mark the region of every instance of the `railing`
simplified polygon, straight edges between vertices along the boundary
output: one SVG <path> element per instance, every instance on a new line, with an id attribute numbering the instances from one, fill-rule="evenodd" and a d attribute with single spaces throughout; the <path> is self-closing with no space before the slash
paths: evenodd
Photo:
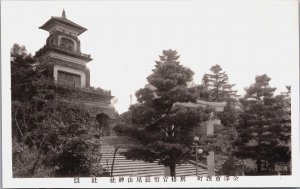
<path id="1" fill-rule="evenodd" d="M 111 95 L 111 91 L 109 90 L 102 89 L 100 88 L 88 87 L 76 86 L 74 82 L 74 85 L 63 83 L 54 83 L 54 86 L 58 87 L 62 87 L 62 88 L 78 90 L 84 92 L 100 94 L 105 95 L 109 95 L 109 96 Z"/>
<path id="2" fill-rule="evenodd" d="M 71 54 L 73 54 L 78 56 L 78 55 L 83 57 L 91 59 L 90 58 L 92 57 L 88 54 L 86 54 L 76 51 L 67 49 L 60 46 L 55 45 L 51 44 L 49 45 L 45 45 L 37 51 L 36 50 L 36 54 L 42 53 L 43 52 L 48 49 L 55 49 L 67 52 Z"/>

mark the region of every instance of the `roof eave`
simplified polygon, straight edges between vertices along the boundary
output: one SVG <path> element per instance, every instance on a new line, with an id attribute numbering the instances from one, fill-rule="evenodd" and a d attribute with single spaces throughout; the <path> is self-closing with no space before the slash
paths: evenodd
<path id="1" fill-rule="evenodd" d="M 58 22 L 65 25 L 73 28 L 77 30 L 78 31 L 78 35 L 82 34 L 83 32 L 87 31 L 87 29 L 81 26 L 82 27 L 75 26 L 77 25 L 66 24 L 66 23 L 55 20 L 52 17 L 51 19 L 46 22 L 46 23 L 39 27 L 39 29 L 42 29 L 46 31 L 50 31 L 48 29 L 50 25 L 54 23 L 54 22 Z"/>

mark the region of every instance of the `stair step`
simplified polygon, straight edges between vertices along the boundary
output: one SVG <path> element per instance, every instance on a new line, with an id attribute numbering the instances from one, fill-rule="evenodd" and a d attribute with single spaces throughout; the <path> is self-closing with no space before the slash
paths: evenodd
<path id="1" fill-rule="evenodd" d="M 146 173 L 150 172 L 148 173 L 157 172 L 155 171 L 162 172 L 160 171 L 164 172 L 164 167 L 154 167 L 156 168 L 146 169 L 134 169 L 134 168 L 123 170 L 125 169 L 118 169 L 114 168 L 114 172 L 117 173 L 126 173 L 139 172 Z M 190 170 L 176 169 L 176 173 L 192 173 L 194 174 L 195 172 L 195 168 L 194 170 Z M 198 170 L 199 175 L 200 174 L 203 173 L 207 173 L 207 171 L 205 170 Z"/>
<path id="2" fill-rule="evenodd" d="M 188 174 L 189 173 L 196 174 L 196 171 L 195 170 L 191 171 L 183 170 L 176 170 L 176 174 L 179 173 L 177 174 L 181 173 L 179 174 L 187 173 Z M 198 170 L 198 174 L 208 173 L 207 172 L 206 170 Z"/>
<path id="3" fill-rule="evenodd" d="M 113 174 L 115 176 L 139 176 L 143 177 L 150 176 L 148 177 L 155 176 L 164 176 L 164 172 L 154 172 L 152 173 L 138 173 L 124 174 L 121 173 Z"/>
<path id="4" fill-rule="evenodd" d="M 161 168 L 165 167 L 163 165 L 153 164 L 146 163 L 136 164 L 116 164 L 115 162 L 114 167 L 117 169 L 125 169 L 123 168 L 130 169 L 141 169 L 148 168 L 152 169 L 150 168 L 154 168 L 158 167 Z M 189 171 L 197 169 L 193 166 L 185 165 L 183 166 L 177 166 L 176 169 L 182 169 L 187 170 Z M 200 170 L 204 170 L 206 169 L 200 168 L 198 168 L 199 172 Z M 107 164 L 102 164 L 103 166 L 107 166 Z M 109 163 L 109 165 L 110 167 L 112 163 Z"/>
<path id="5" fill-rule="evenodd" d="M 133 167 L 128 165 L 127 167 L 125 166 L 119 166 L 115 165 L 114 168 L 114 172 L 138 172 L 136 171 L 143 172 L 149 172 L 159 170 L 164 170 L 164 166 L 163 165 L 149 166 L 141 166 L 137 167 L 135 166 Z M 176 172 L 184 172 L 186 173 L 191 172 L 195 172 L 195 167 L 190 168 L 178 167 L 177 169 L 176 167 Z M 207 172 L 205 169 L 198 169 L 199 174 L 200 173 Z M 125 168 L 127 169 L 124 169 Z"/>
<path id="6" fill-rule="evenodd" d="M 160 167 L 164 165 L 153 164 L 139 163 L 133 163 L 135 164 L 129 163 L 125 164 L 121 163 L 117 163 L 115 162 L 114 166 L 117 167 L 123 168 L 125 169 L 129 167 L 149 167 L 147 168 L 156 167 Z M 101 163 L 102 166 L 107 166 L 107 163 Z M 112 162 L 109 162 L 108 165 L 111 166 L 112 164 Z"/>
<path id="7" fill-rule="evenodd" d="M 101 149 L 99 152 L 102 154 L 108 154 L 113 155 L 114 154 L 114 150 L 108 149 Z M 122 152 L 126 152 L 128 150 L 124 149 L 121 149 L 123 150 L 117 150 L 119 151 L 115 154 L 117 154 L 121 155 L 118 153 Z"/>
<path id="8" fill-rule="evenodd" d="M 159 176 L 164 176 L 164 171 L 159 172 L 146 173 L 138 172 L 131 172 L 130 174 L 124 173 L 115 173 L 112 175 L 117 176 L 139 176 L 143 177 L 150 176 L 148 177 Z M 195 176 L 195 172 L 187 172 L 189 173 L 181 172 L 176 172 L 176 176 L 178 177 L 179 176 Z M 207 176 L 207 172 L 198 172 L 198 176 Z"/>
<path id="9" fill-rule="evenodd" d="M 100 150 L 105 149 L 115 150 L 116 147 L 115 146 L 111 146 L 108 144 L 101 144 Z M 127 149 L 123 147 L 119 147 L 120 148 L 117 150 L 123 149 Z"/>
<path id="10" fill-rule="evenodd" d="M 164 172 L 164 168 L 162 167 L 155 167 L 157 168 L 145 169 L 129 169 L 123 170 L 125 169 L 114 169 L 114 172 L 117 173 L 127 173 L 138 172 L 145 173 L 160 172 Z"/>
<path id="11" fill-rule="evenodd" d="M 153 171 L 148 170 L 148 171 L 143 170 L 135 171 L 134 170 L 125 172 L 126 171 L 115 171 L 114 169 L 113 174 L 114 175 L 122 175 L 126 176 L 135 175 L 164 175 L 164 169 L 158 169 L 156 170 L 151 170 Z"/>
<path id="12" fill-rule="evenodd" d="M 195 173 L 196 172 L 192 173 L 186 173 L 182 174 L 178 173 L 180 174 L 176 173 L 176 176 L 196 176 Z M 200 173 L 202 174 L 198 173 L 198 176 L 207 176 L 207 173 L 202 173 L 204 174 Z"/>
<path id="13" fill-rule="evenodd" d="M 115 154 L 103 153 L 102 152 L 102 157 L 113 157 L 114 155 Z M 122 157 L 127 158 L 125 156 L 118 154 L 117 153 L 115 157 Z"/>
<path id="14" fill-rule="evenodd" d="M 113 159 L 114 159 L 114 171 L 113 175 L 116 176 L 164 176 L 165 168 L 163 165 L 159 165 L 157 160 L 151 163 L 140 160 L 125 159 L 127 158 L 119 153 L 126 152 L 130 146 L 137 146 L 142 145 L 133 141 L 127 140 L 129 139 L 125 137 L 115 136 L 104 136 L 106 137 L 101 137 L 99 141 L 102 145 L 99 151 L 102 154 L 100 162 L 103 168 L 109 169 L 111 167 Z M 183 163 L 185 164 L 176 165 L 176 176 L 195 176 L 196 166 L 190 163 Z M 207 175 L 207 170 L 204 168 L 198 167 L 198 174 L 199 176 L 203 175 Z M 118 150 L 114 158 L 115 146 L 122 145 Z M 108 163 L 105 163 L 107 159 Z M 110 133 L 113 134 L 115 133 Z"/>
<path id="15" fill-rule="evenodd" d="M 126 157 L 122 156 L 115 156 L 115 159 L 126 159 Z M 102 158 L 111 159 L 113 159 L 113 156 L 102 156 Z"/>
<path id="16" fill-rule="evenodd" d="M 134 164 L 139 163 L 147 163 L 149 162 L 145 162 L 140 160 L 133 160 L 119 159 L 115 159 L 115 163 L 125 163 L 123 164 L 128 163 L 134 163 L 132 164 L 136 163 Z M 106 159 L 100 159 L 102 160 L 99 162 L 106 163 Z M 107 159 L 110 163 L 111 162 L 114 160 L 112 159 Z M 156 161 L 154 162 L 152 163 L 159 163 Z"/>
<path id="17" fill-rule="evenodd" d="M 144 163 L 136 164 L 116 164 L 115 162 L 114 166 L 119 167 L 125 168 L 128 167 L 133 167 L 131 166 L 136 167 L 148 167 L 150 168 L 155 166 L 162 167 L 163 167 L 163 165 L 153 164 Z M 109 165 L 113 164 L 111 162 L 110 161 Z"/>
<path id="18" fill-rule="evenodd" d="M 192 168 L 178 168 L 178 170 L 192 171 L 195 171 L 197 169 L 194 167 L 190 167 Z M 198 171 L 202 170 L 206 170 L 204 169 L 198 169 Z M 177 169 L 176 168 L 176 170 L 177 170 Z"/>
<path id="19" fill-rule="evenodd" d="M 151 163 L 149 162 L 144 162 L 146 161 L 140 160 L 136 160 L 121 158 L 115 158 L 115 162 L 138 162 Z M 105 160 L 113 161 L 113 158 L 109 158 L 103 157 L 102 156 L 101 161 L 107 161 Z M 158 161 L 153 161 L 155 162 L 151 162 L 152 163 L 158 163 Z"/>
<path id="20" fill-rule="evenodd" d="M 126 169 L 119 167 L 115 166 L 117 167 L 114 166 L 114 170 L 126 171 L 131 170 L 141 170 L 139 171 L 148 170 L 161 170 L 165 168 L 162 166 L 158 166 L 150 168 L 148 167 L 126 167 Z"/>

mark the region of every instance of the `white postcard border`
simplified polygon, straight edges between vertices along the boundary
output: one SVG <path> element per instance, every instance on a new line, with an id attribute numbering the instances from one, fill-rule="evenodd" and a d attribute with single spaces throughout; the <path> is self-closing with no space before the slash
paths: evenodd
<path id="1" fill-rule="evenodd" d="M 80 188 L 84 187 L 93 188 L 98 188 L 133 187 L 131 188 L 143 187 L 147 188 L 152 187 L 228 187 L 286 187 L 291 186 L 293 187 L 300 186 L 300 159 L 299 136 L 300 138 L 299 121 L 299 64 L 294 64 L 293 71 L 294 79 L 291 83 L 292 89 L 292 96 L 291 100 L 292 108 L 292 174 L 291 176 L 239 176 L 237 181 L 226 181 L 222 180 L 217 182 L 213 176 L 212 181 L 200 181 L 195 177 L 186 177 L 186 182 L 154 182 L 148 183 L 144 182 L 140 183 L 134 181 L 133 183 L 110 183 L 110 177 L 97 177 L 99 183 L 92 183 L 90 178 L 80 178 L 80 183 L 74 183 L 74 178 L 12 178 L 12 155 L 11 126 L 11 106 L 10 83 L 10 63 L 10 47 L 13 45 L 7 43 L 5 36 L 10 34 L 2 26 L 1 29 L 2 41 L 1 46 L 2 54 L 1 58 L 2 74 L 1 82 L 2 88 L 2 159 L 3 187 L 12 188 L 38 188 L 42 187 L 53 188 Z M 295 57 L 297 63 L 299 59 L 299 53 Z M 124 177 L 126 181 L 129 177 Z M 2 5 L 7 2 L 1 2 Z M 133 180 L 137 180 L 135 176 Z"/>

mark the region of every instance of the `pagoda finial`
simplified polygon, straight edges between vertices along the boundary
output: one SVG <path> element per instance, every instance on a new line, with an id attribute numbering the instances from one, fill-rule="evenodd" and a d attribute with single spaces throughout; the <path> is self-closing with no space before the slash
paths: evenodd
<path id="1" fill-rule="evenodd" d="M 65 10 L 63 8 L 62 16 L 60 17 L 65 18 L 66 18 Z"/>

